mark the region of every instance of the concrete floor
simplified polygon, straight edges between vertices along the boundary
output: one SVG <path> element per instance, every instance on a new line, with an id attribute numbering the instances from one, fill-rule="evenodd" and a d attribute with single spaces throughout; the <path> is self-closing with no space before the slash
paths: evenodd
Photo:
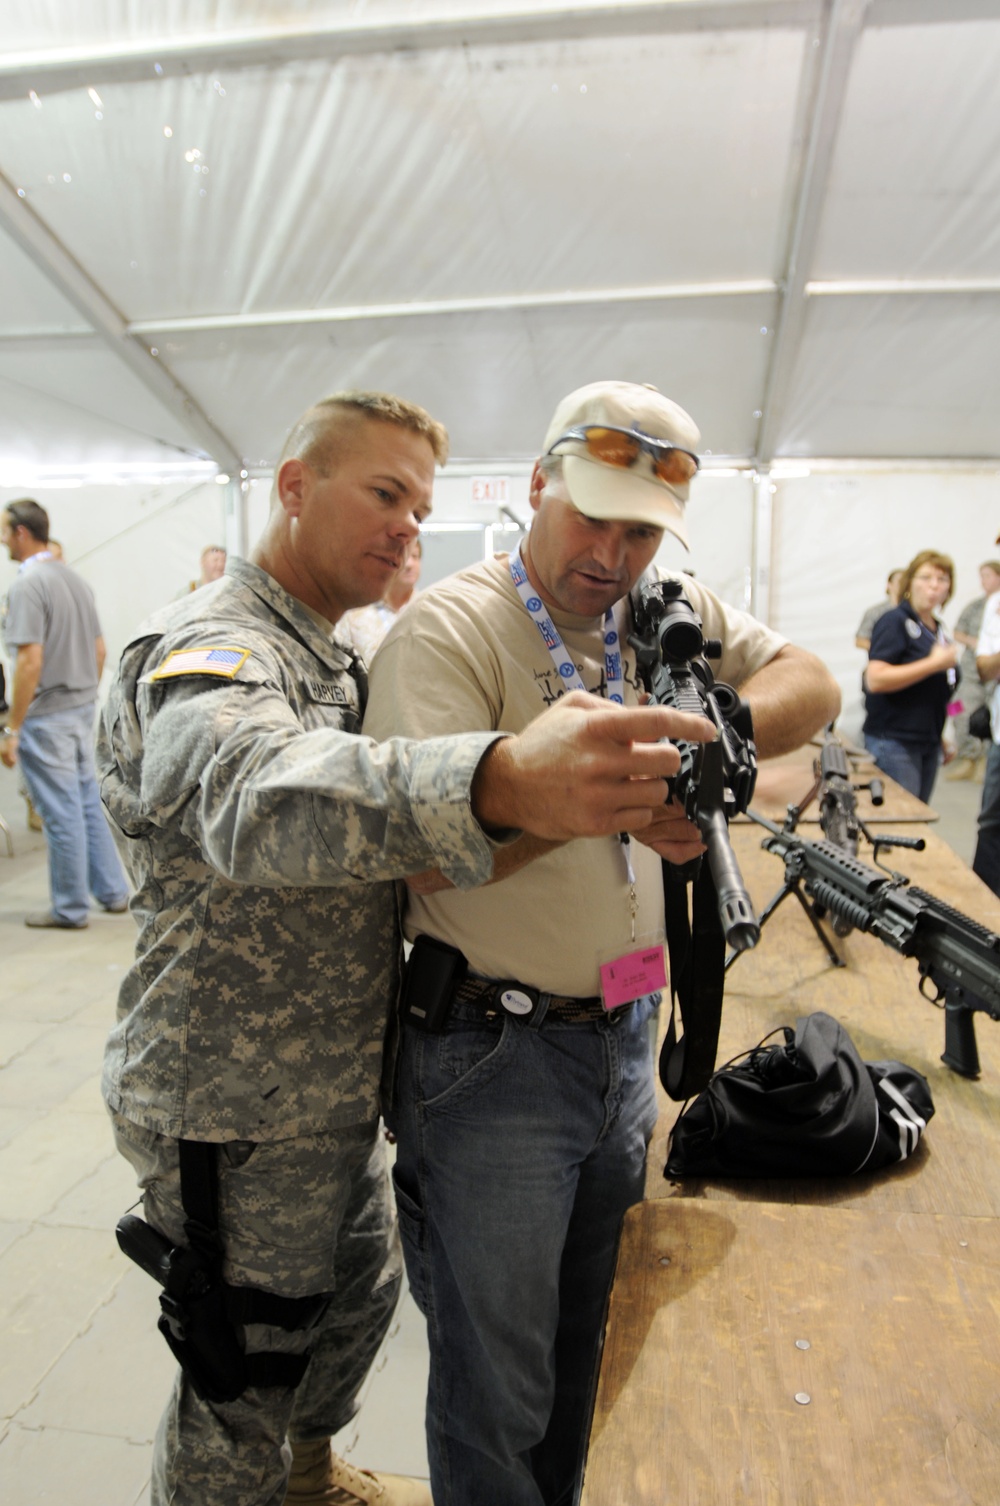
<path id="1" fill-rule="evenodd" d="M 9 1506 L 139 1506 L 147 1500 L 150 1444 L 173 1371 L 173 1361 L 156 1331 L 156 1286 L 118 1252 L 113 1232 L 117 1218 L 136 1200 L 131 1173 L 115 1154 L 98 1088 L 101 1055 L 120 977 L 131 957 L 134 933 L 131 917 L 96 914 L 84 932 L 37 932 L 23 927 L 24 913 L 48 906 L 44 839 L 28 832 L 13 775 L 0 768 L 0 810 L 13 832 L 16 856 L 8 858 L 0 832 L 0 1326 L 0 1498 Z M 371 1379 L 357 1421 L 338 1445 L 356 1465 L 427 1476 L 421 1416 L 427 1365 L 422 1321 L 407 1297 Z M 973 853 L 980 786 L 939 780 L 935 801 L 941 834 L 967 862 Z"/>

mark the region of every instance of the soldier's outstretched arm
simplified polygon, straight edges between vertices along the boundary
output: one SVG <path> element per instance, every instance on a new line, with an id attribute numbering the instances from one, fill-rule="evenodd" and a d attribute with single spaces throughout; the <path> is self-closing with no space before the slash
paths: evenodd
<path id="1" fill-rule="evenodd" d="M 668 797 L 667 778 L 678 771 L 681 758 L 669 738 L 706 742 L 715 740 L 715 728 L 708 719 L 653 706 L 621 708 L 578 690 L 567 695 L 519 734 L 494 743 L 482 756 L 472 783 L 472 814 L 487 829 L 519 828 L 543 839 L 560 841 L 640 830 L 649 825 Z"/>

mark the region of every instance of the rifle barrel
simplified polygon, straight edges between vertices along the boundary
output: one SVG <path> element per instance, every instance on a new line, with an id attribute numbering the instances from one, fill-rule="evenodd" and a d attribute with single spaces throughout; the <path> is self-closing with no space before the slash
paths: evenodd
<path id="1" fill-rule="evenodd" d="M 738 953 L 754 948 L 760 937 L 760 929 L 749 894 L 745 887 L 735 854 L 729 840 L 727 824 L 722 812 L 716 809 L 698 822 L 706 843 L 709 865 L 717 893 L 719 913 L 727 945 Z"/>

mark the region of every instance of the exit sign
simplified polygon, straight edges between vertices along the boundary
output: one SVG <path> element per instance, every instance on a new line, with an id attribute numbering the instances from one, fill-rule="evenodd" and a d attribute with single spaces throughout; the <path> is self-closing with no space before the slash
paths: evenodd
<path id="1" fill-rule="evenodd" d="M 494 505 L 508 504 L 509 500 L 509 478 L 505 476 L 482 476 L 471 478 L 471 493 L 473 502 Z"/>

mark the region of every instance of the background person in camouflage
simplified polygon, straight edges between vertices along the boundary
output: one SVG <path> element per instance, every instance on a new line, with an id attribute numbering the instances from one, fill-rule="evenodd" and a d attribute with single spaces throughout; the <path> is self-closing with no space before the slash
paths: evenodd
<path id="1" fill-rule="evenodd" d="M 365 676 L 332 629 L 343 611 L 380 597 L 430 509 L 435 460 L 445 458 L 445 431 L 421 410 L 381 394 L 345 394 L 316 405 L 294 426 L 276 471 L 269 521 L 250 563 L 231 559 L 223 579 L 165 608 L 138 631 L 125 649 L 98 737 L 102 792 L 136 891 L 137 960 L 123 983 L 102 1079 L 119 1147 L 137 1169 L 147 1220 L 174 1242 L 183 1240 L 177 1141 L 216 1143 L 225 1281 L 292 1298 L 333 1292 L 324 1316 L 310 1332 L 255 1326 L 246 1329 L 246 1351 L 308 1350 L 313 1358 L 297 1390 L 266 1385 L 225 1404 L 207 1404 L 179 1372 L 154 1448 L 152 1506 L 273 1506 L 286 1498 L 301 1503 L 430 1503 L 422 1484 L 355 1472 L 331 1455 L 328 1438 L 346 1423 L 395 1303 L 400 1270 L 377 1117 L 383 1031 L 396 988 L 400 946 L 392 878 L 435 868 L 461 889 L 490 880 L 498 844 L 520 829 L 551 840 L 644 827 L 666 797 L 665 777 L 680 765 L 676 748 L 656 738 L 712 736 L 706 721 L 653 708 L 614 708 L 582 694 L 570 696 L 517 738 L 490 732 L 379 746 L 356 735 L 366 695 Z"/>
<path id="2" fill-rule="evenodd" d="M 867 653 L 870 646 L 873 627 L 877 620 L 898 604 L 900 587 L 905 573 L 902 569 L 897 568 L 890 571 L 887 578 L 885 595 L 882 600 L 874 604 L 864 612 L 856 632 L 855 642 L 857 647 Z"/>
<path id="3" fill-rule="evenodd" d="M 976 661 L 977 650 L 987 599 L 1000 589 L 1000 560 L 989 560 L 980 566 L 979 573 L 983 594 L 966 604 L 958 616 L 953 629 L 953 638 L 964 647 L 959 663 L 960 681 L 959 697 L 963 708 L 953 719 L 957 755 L 944 777 L 950 781 L 972 779 L 984 772 L 987 744 L 968 732 L 969 718 L 977 708 L 985 703 L 989 695 L 989 689 L 980 678 Z"/>

